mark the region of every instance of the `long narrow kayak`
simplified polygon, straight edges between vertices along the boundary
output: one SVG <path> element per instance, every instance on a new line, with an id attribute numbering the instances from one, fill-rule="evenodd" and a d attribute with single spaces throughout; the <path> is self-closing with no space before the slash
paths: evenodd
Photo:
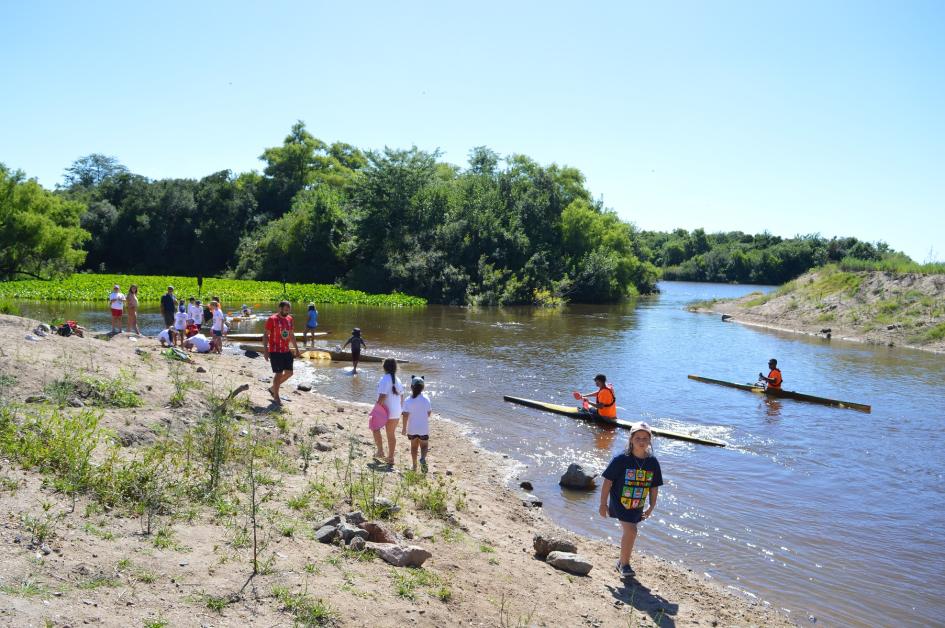
<path id="1" fill-rule="evenodd" d="M 352 354 L 348 352 L 337 351 L 317 348 L 309 349 L 300 348 L 301 356 L 306 359 L 317 360 L 343 361 L 352 362 Z M 359 362 L 372 363 L 382 363 L 385 357 L 361 354 L 359 358 Z M 239 349 L 243 351 L 253 351 L 261 353 L 264 351 L 263 345 L 247 344 L 240 344 Z M 399 363 L 408 363 L 408 360 L 400 359 L 395 359 Z"/>
<path id="2" fill-rule="evenodd" d="M 233 333 L 225 335 L 224 339 L 234 341 L 262 341 L 264 336 L 262 333 Z M 329 332 L 316 332 L 308 334 L 318 337 L 326 336 Z M 303 332 L 295 332 L 296 339 L 302 339 L 304 335 Z"/>
<path id="3" fill-rule="evenodd" d="M 608 420 L 577 407 L 554 404 L 506 395 L 502 397 L 504 401 L 582 420 L 593 421 L 600 424 L 629 429 L 633 423 L 622 419 Z M 654 435 L 672 439 L 685 441 L 697 444 L 724 447 L 724 442 L 697 437 L 687 434 L 659 429 L 651 428 Z"/>
<path id="4" fill-rule="evenodd" d="M 723 386 L 765 395 L 772 397 L 786 398 L 822 404 L 840 408 L 847 408 L 871 414 L 871 406 L 864 404 L 827 398 L 780 389 L 767 389 L 763 386 L 750 384 L 742 384 L 692 375 L 688 375 L 688 378 L 696 381 Z"/>

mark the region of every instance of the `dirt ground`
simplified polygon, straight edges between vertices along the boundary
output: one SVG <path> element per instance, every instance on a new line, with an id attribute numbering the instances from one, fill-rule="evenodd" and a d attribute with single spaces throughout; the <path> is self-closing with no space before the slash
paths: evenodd
<path id="1" fill-rule="evenodd" d="M 277 444 L 286 465 L 269 469 L 258 522 L 263 572 L 250 580 L 252 548 L 236 540 L 247 524 L 245 499 L 237 512 L 226 513 L 224 505 L 196 502 L 159 514 L 150 534 L 143 533 L 143 519 L 124 508 L 104 509 L 84 494 L 74 504 L 41 473 L 7 457 L 0 460 L 0 626 L 291 626 L 307 622 L 287 600 L 300 592 L 324 604 L 320 621 L 329 625 L 372 626 L 704 626 L 793 625 L 783 616 L 731 594 L 681 566 L 638 554 L 634 559 L 637 577 L 623 583 L 613 569 L 617 548 L 554 528 L 539 508 L 524 506 L 520 490 L 508 486 L 507 461 L 472 444 L 454 423 L 432 421 L 431 480 L 448 491 L 448 513 L 434 516 L 397 491 L 406 474 L 407 443 L 400 440 L 396 470 L 381 474 L 381 493 L 399 501 L 402 509 L 385 525 L 433 554 L 419 572 L 391 566 L 376 557 L 315 541 L 313 525 L 334 513 L 346 513 L 339 468 L 349 461 L 357 472 L 367 472 L 372 448 L 365 404 L 335 400 L 297 389 L 293 379 L 284 385 L 284 410 L 277 413 L 266 390 L 271 373 L 265 360 L 232 355 L 193 355 L 193 364 L 168 360 L 154 339 L 120 335 L 109 340 L 51 336 L 33 342 L 25 338 L 38 323 L 17 317 L 0 316 L 0 390 L 4 404 L 15 404 L 17 417 L 49 405 L 35 399 L 64 376 L 110 379 L 120 374 L 143 402 L 136 408 L 95 408 L 120 444 L 120 455 L 130 459 L 162 439 L 182 448 L 185 436 L 204 420 L 212 400 L 245 383 L 251 387 L 242 409 L 240 439 L 254 429 Z M 586 578 L 567 574 L 534 557 L 532 546 L 535 532 L 553 532 L 572 539 L 594 568 Z M 338 492 L 304 509 L 286 505 L 315 481 Z M 176 388 L 170 373 L 179 364 L 188 383 L 181 407 L 170 407 Z M 305 474 L 298 443 L 317 432 L 319 445 Z M 48 524 L 43 543 L 31 543 L 37 520 Z M 66 405 L 63 412 L 78 413 L 89 409 Z M 232 465 L 226 473 L 242 473 Z"/>

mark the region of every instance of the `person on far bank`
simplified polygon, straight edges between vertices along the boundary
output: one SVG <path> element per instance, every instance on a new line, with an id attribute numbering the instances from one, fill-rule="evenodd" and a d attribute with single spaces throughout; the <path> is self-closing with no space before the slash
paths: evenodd
<path id="1" fill-rule="evenodd" d="M 388 419 L 385 429 L 387 437 L 388 449 L 386 458 L 384 457 L 383 444 L 383 438 L 379 429 L 372 432 L 376 444 L 375 460 L 379 462 L 385 461 L 391 469 L 394 464 L 397 422 L 401 419 L 404 390 L 403 385 L 396 374 L 397 368 L 397 361 L 392 358 L 386 358 L 382 364 L 385 374 L 378 383 L 376 390 L 378 394 L 377 403 L 384 405 L 388 412 Z"/>
<path id="2" fill-rule="evenodd" d="M 126 300 L 126 296 L 120 291 L 120 286 L 115 284 L 109 298 L 112 328 L 112 333 L 122 333 L 122 319 L 124 304 Z"/>
<path id="3" fill-rule="evenodd" d="M 138 293 L 138 284 L 130 284 L 127 296 L 127 305 L 128 309 L 127 318 L 127 328 L 130 333 L 141 334 L 138 324 L 138 318 L 137 316 L 139 304 Z"/>
<path id="4" fill-rule="evenodd" d="M 766 385 L 766 389 L 772 389 L 781 390 L 783 381 L 783 378 L 780 370 L 777 366 L 777 360 L 772 358 L 768 361 L 769 373 L 767 377 L 762 374 L 764 373 L 759 373 L 759 381 L 763 381 Z"/>
<path id="5" fill-rule="evenodd" d="M 432 406 L 430 400 L 423 392 L 425 385 L 425 381 L 423 377 L 412 376 L 411 381 L 411 396 L 403 402 L 403 414 L 402 435 L 406 435 L 409 440 L 413 471 L 417 472 L 419 451 L 419 464 L 422 472 L 427 474 L 428 468 L 426 459 L 429 445 L 429 420 L 432 413 Z"/>
<path id="6" fill-rule="evenodd" d="M 580 396 L 593 408 L 593 412 L 606 419 L 614 422 L 617 418 L 616 403 L 613 385 L 608 383 L 605 374 L 599 374 L 594 377 L 594 382 L 598 387 L 598 391 L 588 393 Z M 594 397 L 596 401 L 589 401 L 590 397 Z"/>
<path id="7" fill-rule="evenodd" d="M 272 385 L 268 390 L 273 399 L 273 403 L 280 407 L 282 404 L 279 392 L 280 385 L 293 376 L 293 357 L 299 357 L 299 352 L 293 326 L 293 320 L 290 314 L 291 305 L 289 301 L 284 300 L 279 303 L 278 312 L 270 316 L 265 323 L 264 338 L 264 358 L 269 361 L 274 375 Z M 292 347 L 290 352 L 290 342 Z"/>
<path id="8" fill-rule="evenodd" d="M 338 350 L 342 350 L 350 344 L 351 348 L 353 366 L 352 373 L 356 375 L 360 356 L 361 348 L 367 346 L 362 337 L 360 328 L 355 327 L 352 331 L 352 335 Z"/>
<path id="9" fill-rule="evenodd" d="M 308 310 L 306 326 L 303 336 L 303 345 L 308 347 L 308 338 L 310 333 L 313 347 L 315 343 L 315 333 L 318 323 L 318 313 L 314 302 L 310 302 L 308 305 Z"/>
<path id="10" fill-rule="evenodd" d="M 167 291 L 161 298 L 160 303 L 160 308 L 165 327 L 173 325 L 178 303 L 176 298 L 174 295 L 174 286 L 168 286 Z"/>
<path id="11" fill-rule="evenodd" d="M 629 444 L 626 451 L 614 457 L 602 475 L 603 479 L 599 510 L 600 517 L 611 517 L 619 520 L 622 530 L 619 559 L 615 567 L 622 577 L 631 577 L 635 574 L 630 562 L 639 523 L 649 518 L 656 506 L 659 486 L 663 484 L 660 465 L 652 452 L 652 430 L 645 422 L 637 422 L 631 426 Z"/>

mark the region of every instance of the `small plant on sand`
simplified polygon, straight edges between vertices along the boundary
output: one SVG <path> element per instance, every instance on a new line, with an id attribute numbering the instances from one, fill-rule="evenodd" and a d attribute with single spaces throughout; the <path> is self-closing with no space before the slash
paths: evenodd
<path id="1" fill-rule="evenodd" d="M 314 446 L 312 445 L 311 441 L 302 437 L 298 447 L 299 455 L 303 463 L 302 468 L 303 474 L 307 474 L 313 455 Z"/>
<path id="2" fill-rule="evenodd" d="M 47 594 L 49 589 L 29 576 L 16 581 L 0 585 L 0 592 L 19 597 L 28 598 Z"/>
<path id="3" fill-rule="evenodd" d="M 272 591 L 273 596 L 279 601 L 283 610 L 292 614 L 296 622 L 303 626 L 320 626 L 325 625 L 333 621 L 335 615 L 328 605 L 320 599 L 314 598 L 306 592 L 294 593 L 284 586 L 273 586 Z"/>
<path id="4" fill-rule="evenodd" d="M 170 398 L 169 403 L 172 408 L 179 408 L 184 406 L 186 402 L 186 395 L 188 383 L 182 365 L 178 362 L 174 362 L 169 365 L 169 373 L 171 381 L 174 387 L 174 391 Z"/>
<path id="5" fill-rule="evenodd" d="M 146 619 L 143 624 L 143 628 L 169 628 L 169 621 L 163 618 L 155 618 L 153 619 Z"/>
<path id="6" fill-rule="evenodd" d="M 442 577 L 427 569 L 409 567 L 401 570 L 395 569 L 390 572 L 397 595 L 405 599 L 415 600 L 418 588 L 426 588 L 434 597 L 439 597 L 438 589 L 445 588 Z"/>

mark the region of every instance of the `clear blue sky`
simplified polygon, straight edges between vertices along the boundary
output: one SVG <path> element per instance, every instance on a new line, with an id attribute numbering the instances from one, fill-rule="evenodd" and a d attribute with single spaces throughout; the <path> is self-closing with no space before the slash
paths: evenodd
<path id="1" fill-rule="evenodd" d="M 945 1 L 924 2 L 739 2 L 607 3 L 545 2 L 186 2 L 6 2 L 0 28 L 0 160 L 52 188 L 73 159 L 95 152 L 115 156 L 133 171 L 151 177 L 199 177 L 221 169 L 259 170 L 262 148 L 280 144 L 293 122 L 301 118 L 315 136 L 367 148 L 400 147 L 441 148 L 446 160 L 464 165 L 469 148 L 485 144 L 503 155 L 516 153 L 581 168 L 594 195 L 643 229 L 767 230 L 782 236 L 816 233 L 885 241 L 918 260 L 945 259 Z"/>

